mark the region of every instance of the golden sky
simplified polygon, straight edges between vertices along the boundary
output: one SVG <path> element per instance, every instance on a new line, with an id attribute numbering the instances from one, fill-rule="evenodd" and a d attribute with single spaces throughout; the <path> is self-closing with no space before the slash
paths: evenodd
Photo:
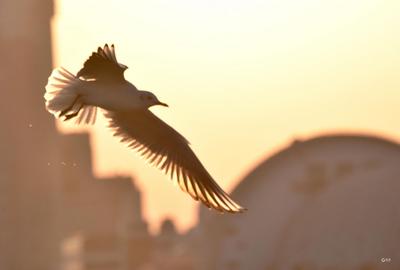
<path id="1" fill-rule="evenodd" d="M 94 49 L 106 43 L 115 43 L 118 61 L 129 66 L 125 76 L 140 89 L 153 91 L 161 100 L 169 104 L 171 108 L 154 108 L 153 112 L 177 129 L 191 142 L 193 148 L 218 183 L 230 192 L 241 178 L 265 157 L 288 144 L 295 138 L 307 138 L 321 133 L 338 132 L 353 132 L 371 133 L 400 141 L 400 0 L 249 0 L 164 0 L 133 1 L 129 0 L 57 0 L 56 15 L 53 20 L 54 66 L 63 66 L 75 73 Z M 92 136 L 93 154 L 96 176 L 127 174 L 134 176 L 137 184 L 143 192 L 144 214 L 154 232 L 161 221 L 165 217 L 173 217 L 181 231 L 197 222 L 197 204 L 170 182 L 166 176 L 150 166 L 114 138 L 106 127 L 104 119 L 100 118 L 94 127 L 76 129 L 73 125 L 58 124 L 62 132 L 89 130 Z"/>

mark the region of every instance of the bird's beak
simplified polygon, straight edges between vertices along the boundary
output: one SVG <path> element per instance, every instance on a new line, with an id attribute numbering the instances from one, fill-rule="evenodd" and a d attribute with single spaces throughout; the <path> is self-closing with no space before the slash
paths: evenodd
<path id="1" fill-rule="evenodd" d="M 165 107 L 170 107 L 165 103 L 161 102 L 157 102 L 159 103 L 157 104 Z"/>

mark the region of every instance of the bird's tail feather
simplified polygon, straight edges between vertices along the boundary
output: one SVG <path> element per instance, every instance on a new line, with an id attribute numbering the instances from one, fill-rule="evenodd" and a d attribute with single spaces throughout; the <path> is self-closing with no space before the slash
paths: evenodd
<path id="1" fill-rule="evenodd" d="M 58 118 L 64 116 L 66 121 L 75 117 L 76 123 L 81 124 L 79 123 L 94 124 L 96 117 L 97 109 L 96 107 L 83 104 L 78 92 L 79 88 L 82 84 L 81 80 L 71 73 L 62 67 L 54 69 L 48 80 L 48 84 L 46 86 L 46 92 L 44 96 L 46 103 L 46 109 Z"/>

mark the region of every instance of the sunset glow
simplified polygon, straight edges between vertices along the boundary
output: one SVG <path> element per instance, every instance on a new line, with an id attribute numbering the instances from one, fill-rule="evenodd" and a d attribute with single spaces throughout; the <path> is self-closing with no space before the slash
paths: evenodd
<path id="1" fill-rule="evenodd" d="M 287 0 L 251 1 L 186 1 L 170 0 L 132 1 L 116 0 L 111 2 L 102 0 L 57 0 L 56 15 L 53 20 L 54 66 L 63 66 L 75 74 L 92 51 L 106 43 L 115 43 L 118 60 L 129 67 L 125 77 L 140 89 L 152 91 L 171 107 L 152 109 L 158 116 L 175 128 L 189 140 L 193 149 L 214 178 L 226 191 L 231 191 L 242 177 L 260 161 L 295 140 L 330 132 L 355 132 L 379 135 L 400 141 L 400 126 L 398 118 L 400 114 L 400 29 L 400 1 L 361 0 L 317 1 L 313 0 L 291 1 Z M 177 223 L 179 230 L 184 231 L 196 223 L 198 205 L 194 202 L 157 169 L 153 168 L 115 139 L 107 128 L 105 119 L 101 116 L 93 127 L 76 127 L 72 124 L 57 123 L 62 133 L 87 130 L 91 133 L 95 174 L 101 176 L 118 174 L 132 175 L 143 194 L 144 213 L 154 233 L 163 218 L 172 217 Z"/>

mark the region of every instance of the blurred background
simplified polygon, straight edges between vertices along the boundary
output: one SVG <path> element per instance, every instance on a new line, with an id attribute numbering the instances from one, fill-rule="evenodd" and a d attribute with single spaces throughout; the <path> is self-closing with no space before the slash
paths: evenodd
<path id="1" fill-rule="evenodd" d="M 37 270 L 218 269 L 274 269 L 400 269 L 400 167 L 400 128 L 398 117 L 400 110 L 400 2 L 373 0 L 320 1 L 312 0 L 190 1 L 170 0 L 129 1 L 79 0 L 0 0 L 0 76 L 2 96 L 0 102 L 0 270 Z M 171 107 L 151 110 L 183 134 L 218 183 L 250 211 L 234 216 L 217 214 L 194 202 L 160 172 L 150 166 L 112 136 L 101 114 L 94 126 L 78 126 L 57 121 L 45 110 L 43 94 L 51 69 L 61 65 L 75 74 L 94 49 L 107 43 L 115 43 L 118 61 L 129 66 L 125 76 L 140 89 L 152 91 Z"/>

